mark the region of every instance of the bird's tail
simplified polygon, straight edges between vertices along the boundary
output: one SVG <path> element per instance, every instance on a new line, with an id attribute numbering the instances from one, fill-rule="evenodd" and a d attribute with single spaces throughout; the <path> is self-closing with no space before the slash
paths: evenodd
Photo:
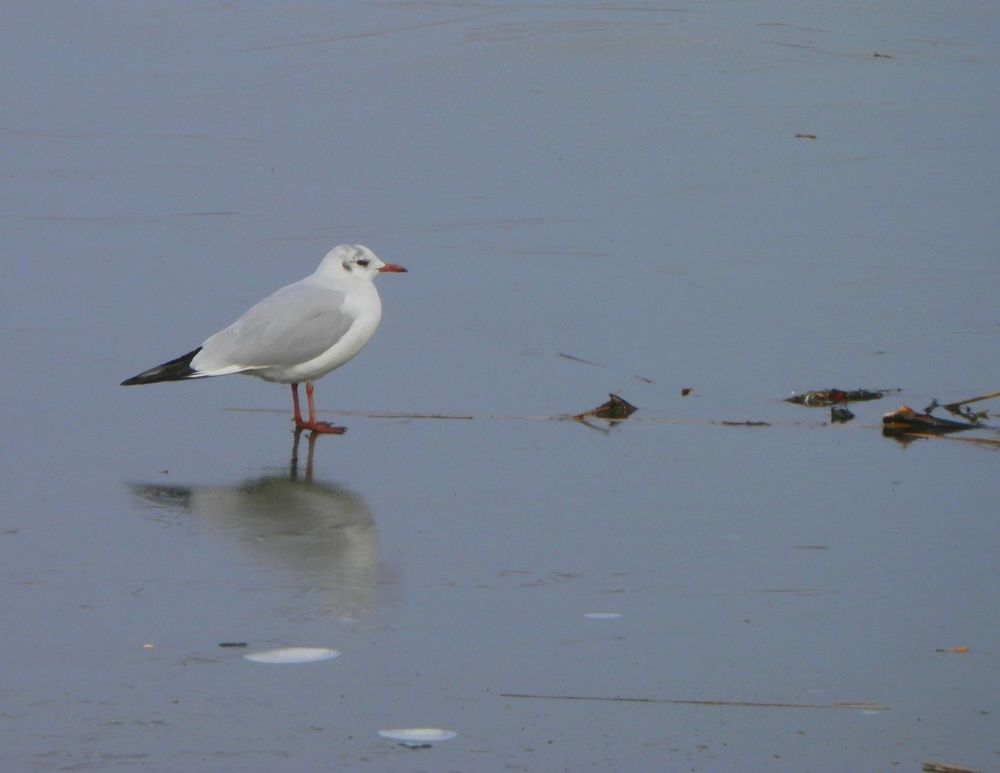
<path id="1" fill-rule="evenodd" d="M 202 347 L 198 348 L 182 356 L 152 368 L 122 382 L 121 385 L 137 385 L 169 381 L 183 380 L 200 376 L 199 372 L 191 368 L 190 364 L 194 357 L 201 351 Z"/>

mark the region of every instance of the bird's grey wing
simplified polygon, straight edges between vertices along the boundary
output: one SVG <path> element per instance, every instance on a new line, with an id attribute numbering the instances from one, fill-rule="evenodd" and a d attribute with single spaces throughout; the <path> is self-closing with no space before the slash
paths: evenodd
<path id="1" fill-rule="evenodd" d="M 307 279 L 280 289 L 251 308 L 230 326 L 208 338 L 192 365 L 200 372 L 217 375 L 267 367 L 296 365 L 313 359 L 332 347 L 353 324 L 353 316 L 344 311 L 345 293 L 310 283 Z"/>

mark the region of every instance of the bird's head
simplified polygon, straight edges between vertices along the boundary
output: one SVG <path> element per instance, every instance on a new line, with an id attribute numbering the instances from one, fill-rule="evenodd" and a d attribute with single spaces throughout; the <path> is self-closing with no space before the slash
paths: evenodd
<path id="1" fill-rule="evenodd" d="M 343 244 L 332 249 L 324 258 L 319 267 L 319 271 L 344 273 L 355 278 L 372 280 L 379 272 L 406 272 L 407 268 L 394 264 L 388 264 L 379 259 L 372 250 L 362 245 L 354 244 Z"/>

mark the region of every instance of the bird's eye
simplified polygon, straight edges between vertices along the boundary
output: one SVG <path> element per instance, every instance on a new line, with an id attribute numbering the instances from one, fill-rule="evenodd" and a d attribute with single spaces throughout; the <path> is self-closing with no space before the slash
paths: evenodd
<path id="1" fill-rule="evenodd" d="M 360 258 L 355 262 L 359 265 L 363 267 L 367 267 L 370 263 L 369 259 L 365 258 Z"/>

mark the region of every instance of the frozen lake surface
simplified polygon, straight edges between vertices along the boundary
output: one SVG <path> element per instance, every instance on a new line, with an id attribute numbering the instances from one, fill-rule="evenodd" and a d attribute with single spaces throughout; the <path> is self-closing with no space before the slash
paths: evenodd
<path id="1" fill-rule="evenodd" d="M 0 762 L 5 770 L 916 771 L 925 761 L 997 769 L 997 431 L 903 443 L 881 436 L 881 414 L 1000 389 L 999 7 L 992 3 L 668 3 L 363 2 L 6 4 L 0 34 L 3 79 L 0 324 L 4 450 L 0 503 L 0 639 L 6 675 L 0 688 Z M 364 353 L 316 386 L 321 417 L 347 424 L 347 436 L 292 439 L 288 389 L 244 378 L 122 389 L 120 380 L 191 349 L 271 290 L 311 272 L 328 248 L 359 241 L 411 273 L 380 279 L 383 325 Z M 854 422 L 832 426 L 828 411 L 783 403 L 789 392 L 828 388 L 899 388 L 881 401 L 853 404 Z M 564 418 L 599 404 L 613 391 L 640 408 L 627 422 L 589 426 Z"/>

